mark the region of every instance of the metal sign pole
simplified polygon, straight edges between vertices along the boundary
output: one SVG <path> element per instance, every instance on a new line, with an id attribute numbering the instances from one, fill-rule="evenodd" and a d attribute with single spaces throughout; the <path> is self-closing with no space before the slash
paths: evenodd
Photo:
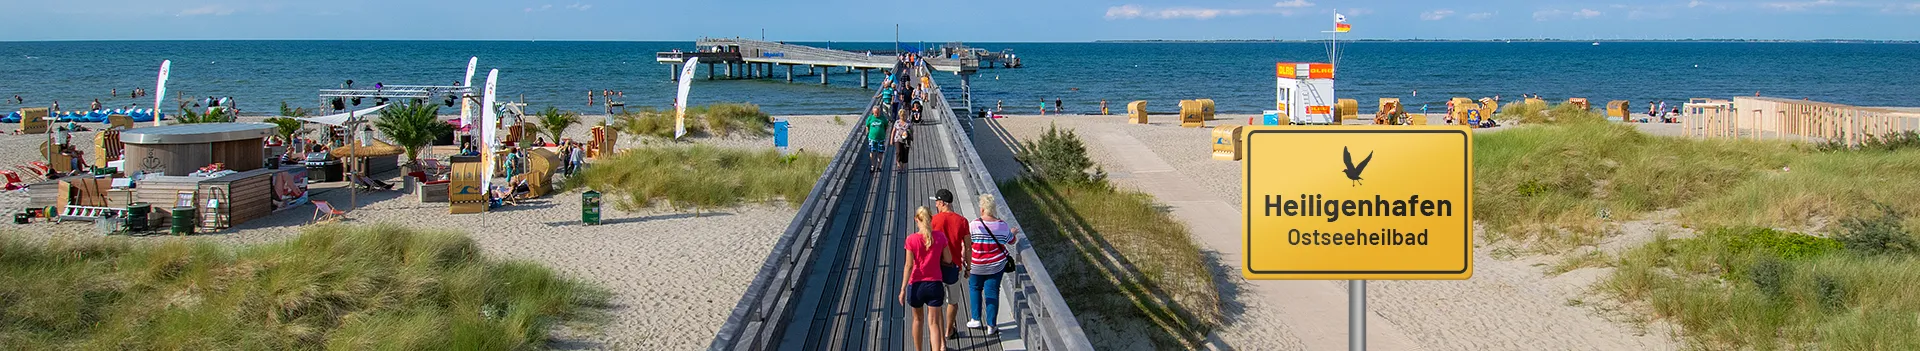
<path id="1" fill-rule="evenodd" d="M 1364 351 L 1366 347 L 1365 337 L 1366 313 L 1366 280 L 1349 280 L 1349 350 L 1354 351 Z"/>

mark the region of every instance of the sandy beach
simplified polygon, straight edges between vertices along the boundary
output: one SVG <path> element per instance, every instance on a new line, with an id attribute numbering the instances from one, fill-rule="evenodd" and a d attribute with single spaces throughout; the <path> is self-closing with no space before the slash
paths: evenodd
<path id="1" fill-rule="evenodd" d="M 574 278 L 590 281 L 613 292 L 611 321 L 598 331 L 561 330 L 555 347 L 569 349 L 679 350 L 704 348 L 722 324 L 782 231 L 797 212 L 785 203 L 751 205 L 698 215 L 661 209 L 626 212 L 607 206 L 601 226 L 580 226 L 580 192 L 560 193 L 482 214 L 449 215 L 445 203 L 422 203 L 413 195 L 392 191 L 351 195 L 342 182 L 312 185 L 312 198 L 351 208 L 347 223 L 394 223 L 468 233 L 491 255 L 539 263 Z M 203 240 L 232 244 L 252 244 L 290 238 L 311 221 L 312 205 L 293 208 L 219 232 L 185 237 L 157 236 L 135 238 L 140 241 Z M 834 123 L 834 116 L 783 116 L 792 122 L 791 141 L 795 149 L 829 151 L 838 146 L 851 126 Z M 7 223 L 0 230 L 48 240 L 97 236 L 90 222 L 55 224 L 39 222 L 23 225 Z M 770 138 L 695 138 L 692 142 L 735 148 L 771 148 Z M 31 150 L 44 140 L 44 136 L 0 135 L 0 150 Z M 0 193 L 0 211 L 17 213 L 29 200 L 24 192 Z M 15 165 L 41 159 L 32 152 L 0 152 L 0 164 Z M 95 132 L 75 133 L 75 146 L 91 151 Z M 571 138 L 587 138 L 588 126 L 575 126 L 568 131 Z M 623 149 L 641 144 L 630 136 L 619 143 Z M 387 174 L 387 180 L 398 184 L 398 174 Z M 600 116 L 587 116 L 582 121 L 600 121 Z"/>
<path id="2" fill-rule="evenodd" d="M 1237 163 L 1210 159 L 1209 128 L 1181 128 L 1169 117 L 1154 117 L 1151 125 L 1130 125 L 1120 116 L 1011 116 L 991 121 L 1000 128 L 978 128 L 974 137 L 996 178 L 1008 178 L 1020 172 L 1005 141 L 1035 139 L 1051 125 L 1074 130 L 1088 146 L 1088 154 L 1109 172 L 1114 183 L 1151 194 L 1189 227 L 1213 262 L 1227 318 L 1209 339 L 1211 348 L 1247 350 L 1336 350 L 1346 346 L 1346 283 L 1342 281 L 1246 281 L 1240 275 L 1239 203 L 1240 170 Z M 1602 349 L 1662 350 L 1681 348 L 1659 325 L 1643 327 L 1613 320 L 1591 302 L 1600 295 L 1588 293 L 1590 286 L 1604 275 L 1604 269 L 1588 268 L 1551 276 L 1544 271 L 1558 256 L 1494 254 L 1503 246 L 1475 242 L 1475 277 L 1466 281 L 1378 281 L 1369 283 L 1369 346 L 1379 350 L 1557 350 Z M 1651 235 L 1625 235 L 1609 239 L 1606 247 L 1620 248 Z M 1248 116 L 1224 116 L 1208 125 L 1243 124 Z M 1662 223 L 1642 223 L 1628 230 L 1650 233 Z"/>

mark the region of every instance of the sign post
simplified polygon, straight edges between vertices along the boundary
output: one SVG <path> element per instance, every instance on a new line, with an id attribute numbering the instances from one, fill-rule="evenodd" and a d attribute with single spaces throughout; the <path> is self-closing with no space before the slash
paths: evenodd
<path id="1" fill-rule="evenodd" d="M 1243 189 L 1243 277 L 1255 280 L 1349 280 L 1351 349 L 1365 350 L 1365 292 L 1367 280 L 1465 280 L 1472 276 L 1472 140 L 1469 128 L 1458 126 L 1248 126 L 1240 134 Z"/>

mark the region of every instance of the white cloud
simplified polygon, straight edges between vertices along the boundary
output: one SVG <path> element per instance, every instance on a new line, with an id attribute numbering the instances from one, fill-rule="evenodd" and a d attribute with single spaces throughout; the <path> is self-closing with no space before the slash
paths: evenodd
<path id="1" fill-rule="evenodd" d="M 1464 17 L 1469 20 L 1475 20 L 1475 21 L 1488 19 L 1494 17 L 1498 12 L 1480 12 L 1478 13 L 1473 13 L 1465 15 Z"/>
<path id="2" fill-rule="evenodd" d="M 226 16 L 234 13 L 237 9 L 223 5 L 203 5 L 205 6 L 196 7 L 183 10 L 177 13 L 176 16 L 202 16 L 206 15 L 219 16 Z"/>
<path id="3" fill-rule="evenodd" d="M 574 10 L 578 10 L 583 11 L 591 9 L 594 6 L 590 4 L 575 3 L 570 5 L 566 6 L 567 9 Z"/>
<path id="4" fill-rule="evenodd" d="M 1120 6 L 1108 7 L 1104 17 L 1109 20 L 1134 19 L 1183 19 L 1206 20 L 1224 16 L 1239 16 L 1259 14 L 1277 14 L 1289 16 L 1294 14 L 1294 10 L 1258 9 L 1224 9 L 1183 7 L 1161 8 L 1151 8 L 1130 4 Z"/>
<path id="5" fill-rule="evenodd" d="M 1759 6 L 1763 8 L 1785 11 L 1802 11 L 1818 7 L 1829 6 L 1839 4 L 1834 0 L 1816 0 L 1812 1 L 1786 2 L 1775 2 L 1763 3 Z"/>
<path id="6" fill-rule="evenodd" d="M 1898 4 L 1889 4 L 1882 8 L 1881 13 L 1920 13 L 1920 2 L 1914 2 L 1916 3 Z"/>
<path id="7" fill-rule="evenodd" d="M 1603 15 L 1603 12 L 1590 9 L 1582 9 L 1575 11 L 1571 11 L 1554 9 L 1552 10 L 1543 10 L 1534 12 L 1533 16 L 1536 21 L 1546 21 L 1558 19 L 1587 19 L 1597 17 Z"/>
<path id="8" fill-rule="evenodd" d="M 1304 0 L 1288 0 L 1274 3 L 1272 7 L 1285 8 L 1300 8 L 1311 7 L 1315 5 L 1314 3 Z"/>
<path id="9" fill-rule="evenodd" d="M 1343 14 L 1351 16 L 1360 16 L 1372 14 L 1375 12 L 1368 8 L 1352 8 L 1343 13 Z"/>
<path id="10" fill-rule="evenodd" d="M 1453 15 L 1455 11 L 1447 9 L 1442 9 L 1424 12 L 1420 16 L 1421 20 L 1434 21 L 1441 20 Z"/>

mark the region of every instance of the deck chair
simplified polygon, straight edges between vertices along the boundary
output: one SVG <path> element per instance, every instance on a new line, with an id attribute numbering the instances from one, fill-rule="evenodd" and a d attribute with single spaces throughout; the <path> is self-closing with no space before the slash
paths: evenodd
<path id="1" fill-rule="evenodd" d="M 368 177 L 361 176 L 357 174 L 349 174 L 348 176 L 357 189 L 371 191 L 392 191 L 393 185 Z"/>
<path id="2" fill-rule="evenodd" d="M 347 212 L 335 208 L 329 202 L 320 200 L 313 200 L 312 202 L 316 208 L 312 220 L 313 222 L 328 221 L 335 221 L 343 219 Z"/>
<path id="3" fill-rule="evenodd" d="M 447 173 L 447 166 L 440 163 L 438 159 L 431 158 L 428 158 L 420 160 L 420 164 L 428 176 L 435 176 Z"/>
<path id="4" fill-rule="evenodd" d="M 25 184 L 17 173 L 13 171 L 0 170 L 0 176 L 4 176 L 4 189 L 10 191 L 25 187 Z"/>

